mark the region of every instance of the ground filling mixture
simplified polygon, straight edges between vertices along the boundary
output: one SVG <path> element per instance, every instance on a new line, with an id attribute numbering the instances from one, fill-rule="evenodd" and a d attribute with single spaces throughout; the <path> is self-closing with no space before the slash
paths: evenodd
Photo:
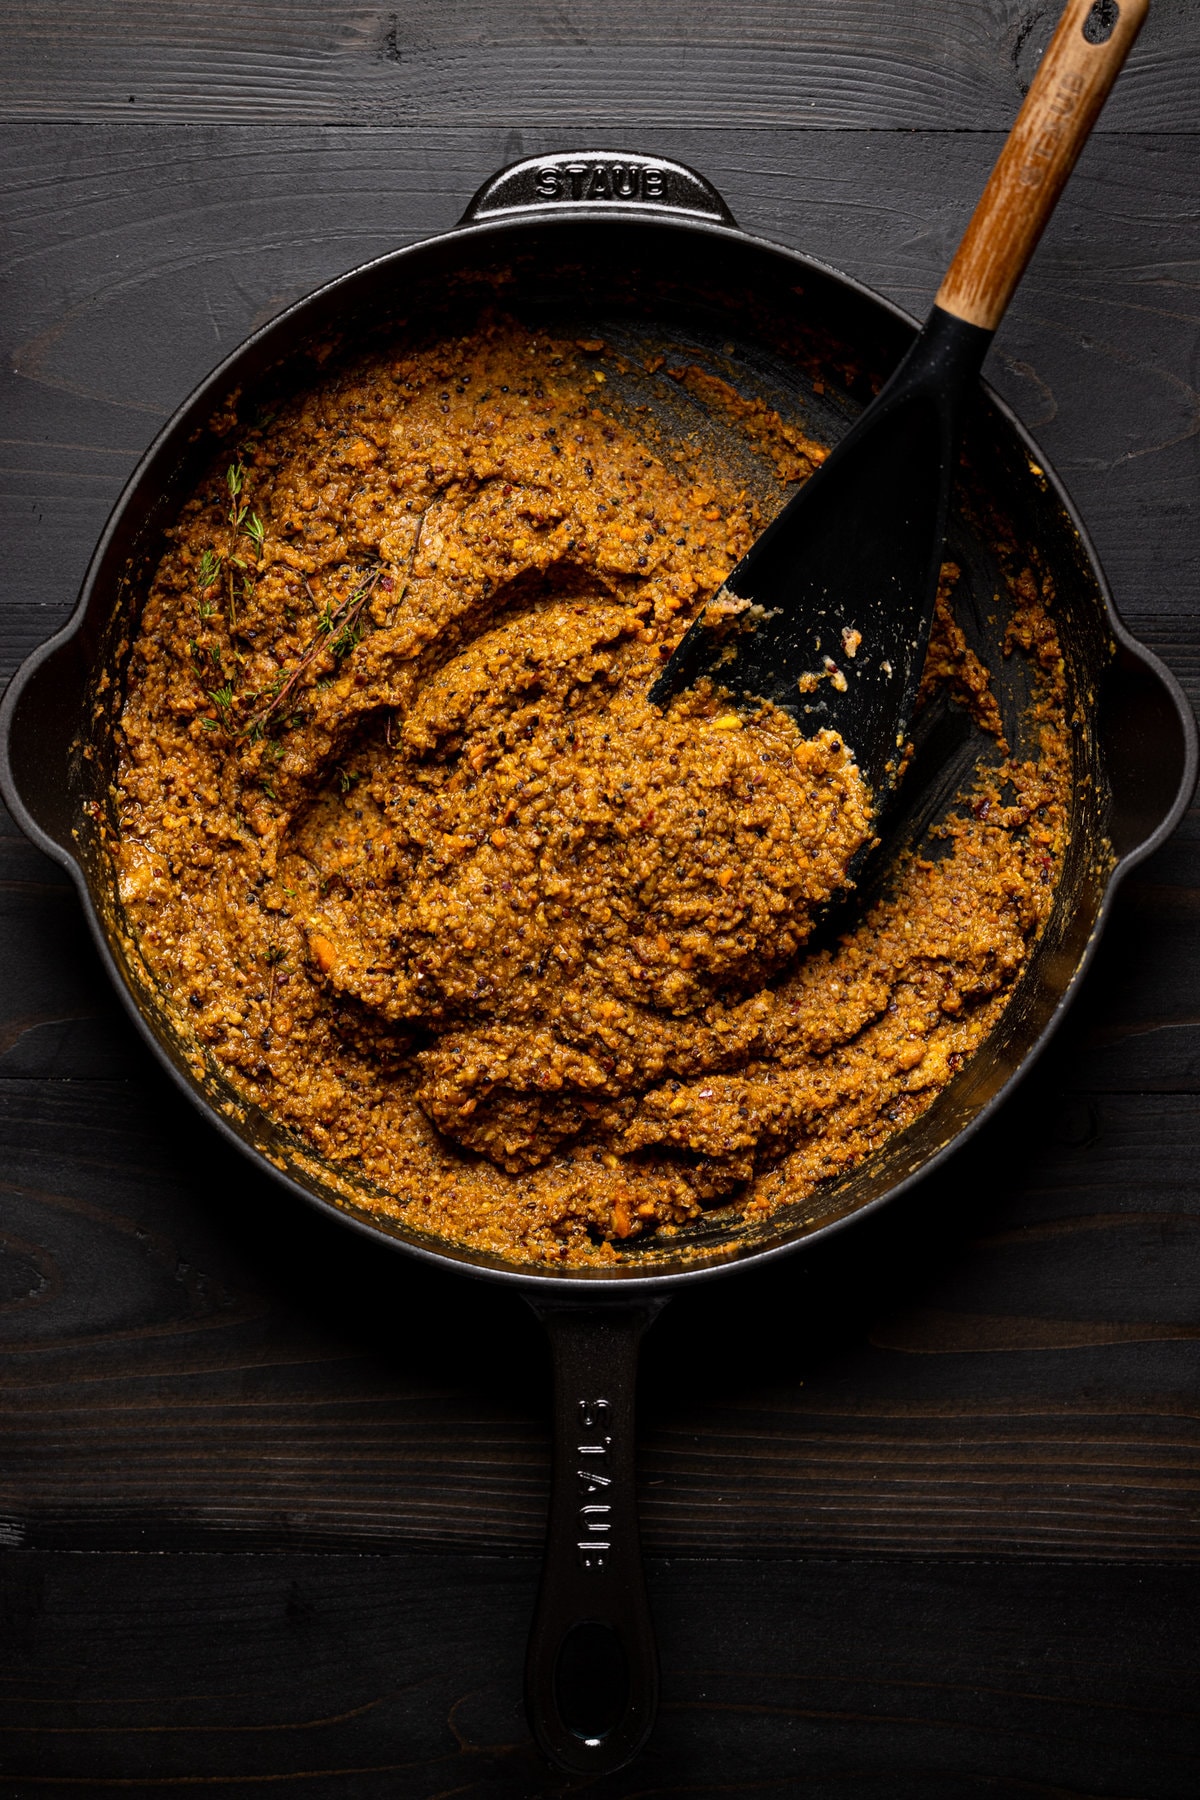
<path id="1" fill-rule="evenodd" d="M 659 713 L 645 692 L 690 619 L 766 524 L 765 510 L 697 450 L 659 442 L 651 419 L 608 400 L 603 343 L 561 342 L 498 318 L 434 349 L 392 352 L 329 375 L 270 421 L 217 420 L 232 448 L 184 509 L 153 583 L 132 654 L 121 724 L 115 855 L 129 929 L 180 1030 L 212 1064 L 381 1214 L 510 1258 L 575 1265 L 612 1262 L 648 1232 L 668 1237 L 715 1205 L 751 1220 L 851 1167 L 924 1110 L 993 1026 L 1051 905 L 1070 779 L 1061 662 L 1041 580 L 1011 557 L 1008 639 L 1036 667 L 1037 760 L 1009 757 L 987 676 L 954 622 L 949 569 L 925 683 L 951 687 L 1000 748 L 943 829 L 934 853 L 904 859 L 888 892 L 833 945 L 805 955 L 804 942 L 869 830 L 869 797 L 845 747 L 829 732 L 809 739 L 779 710 L 740 713 L 706 690 Z M 822 449 L 696 367 L 667 371 L 740 427 L 786 483 L 806 478 Z"/>

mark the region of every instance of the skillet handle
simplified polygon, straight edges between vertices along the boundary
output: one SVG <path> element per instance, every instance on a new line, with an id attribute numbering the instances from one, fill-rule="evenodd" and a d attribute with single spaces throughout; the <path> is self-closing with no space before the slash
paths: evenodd
<path id="1" fill-rule="evenodd" d="M 526 1703 L 530 1726 L 540 1749 L 554 1766 L 571 1773 L 608 1774 L 626 1765 L 641 1749 L 654 1723 L 658 1697 L 658 1659 L 642 1569 L 637 1512 L 634 1433 L 636 1370 L 640 1338 L 665 1303 L 590 1307 L 545 1305 L 530 1301 L 549 1334 L 554 1362 L 554 1444 L 551 1496 L 544 1570 L 526 1661 Z"/>
<path id="2" fill-rule="evenodd" d="M 503 215 L 540 214 L 557 211 L 590 217 L 612 211 L 634 211 L 654 216 L 675 214 L 732 227 L 736 223 L 728 206 L 712 184 L 690 167 L 661 157 L 602 150 L 554 153 L 517 162 L 494 174 L 473 196 L 459 222 L 461 226 Z"/>
<path id="3" fill-rule="evenodd" d="M 1124 871 L 1156 849 L 1175 829 L 1192 798 L 1197 782 L 1198 748 L 1196 722 L 1186 696 L 1165 666 L 1145 647 L 1127 638 L 1119 645 L 1099 692 L 1097 734 L 1107 762 L 1111 796 L 1108 836 Z"/>
<path id="4" fill-rule="evenodd" d="M 74 838 L 79 803 L 72 777 L 72 745 L 84 726 L 88 670 L 86 653 L 79 633 L 72 624 L 35 651 L 15 674 L 0 704 L 0 795 L 21 828 L 43 851 L 70 866 L 79 853 Z"/>

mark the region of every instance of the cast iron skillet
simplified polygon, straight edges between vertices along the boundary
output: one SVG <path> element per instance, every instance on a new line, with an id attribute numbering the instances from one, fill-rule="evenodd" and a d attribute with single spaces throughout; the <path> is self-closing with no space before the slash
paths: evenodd
<path id="1" fill-rule="evenodd" d="M 980 1126 L 1038 1052 L 1079 983 L 1119 880 L 1175 827 L 1195 785 L 1195 722 L 1173 678 L 1121 625 L 1085 533 L 1063 489 L 1009 410 L 982 386 L 969 424 L 950 552 L 960 564 L 959 615 L 990 667 L 1009 734 L 1019 744 L 1029 668 L 1000 649 L 1006 604 L 994 546 L 1007 538 L 1037 551 L 1057 590 L 1056 613 L 1077 717 L 1071 843 L 1049 923 L 993 1035 L 914 1125 L 850 1175 L 745 1231 L 729 1208 L 673 1240 L 626 1252 L 619 1266 L 564 1275 L 506 1262 L 371 1216 L 344 1181 L 270 1126 L 178 1040 L 154 984 L 125 938 L 101 836 L 114 760 L 113 720 L 145 579 L 162 550 L 161 530 L 215 448 L 208 424 L 236 388 L 243 419 L 316 374 L 313 345 L 364 344 L 399 318 L 410 332 L 444 331 L 488 303 L 625 353 L 625 372 L 610 355 L 604 392 L 648 407 L 667 442 L 693 432 L 765 493 L 772 479 L 668 371 L 692 363 L 769 402 L 832 442 L 911 342 L 914 321 L 854 281 L 804 256 L 741 232 L 715 190 L 691 169 L 657 158 L 592 151 L 521 161 L 482 187 L 455 230 L 363 265 L 283 313 L 216 368 L 164 427 L 125 488 L 95 552 L 72 621 L 24 664 L 0 709 L 2 793 L 25 832 L 72 874 L 102 957 L 141 1031 L 180 1086 L 261 1169 L 300 1199 L 409 1254 L 515 1286 L 543 1318 L 554 1348 L 556 1433 L 546 1569 L 529 1648 L 526 1701 L 537 1742 L 560 1768 L 598 1773 L 621 1767 L 643 1744 L 656 1712 L 656 1655 L 640 1565 L 634 1477 L 634 1384 L 638 1338 L 676 1289 L 812 1244 L 902 1192 Z M 987 745 L 951 706 L 929 714 L 889 843 L 913 842 L 946 805 Z"/>

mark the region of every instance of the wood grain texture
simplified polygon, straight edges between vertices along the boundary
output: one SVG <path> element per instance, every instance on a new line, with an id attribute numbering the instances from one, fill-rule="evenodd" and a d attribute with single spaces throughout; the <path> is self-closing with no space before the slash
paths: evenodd
<path id="1" fill-rule="evenodd" d="M 1064 1046 L 985 1146 L 896 1238 L 854 1236 L 845 1259 L 712 1291 L 670 1312 L 647 1346 L 643 1493 L 650 1544 L 715 1554 L 1195 1556 L 1197 1543 L 1195 1227 L 1191 1189 L 1200 1062 L 1200 963 L 1195 956 L 1200 826 L 1192 825 L 1134 883 Z M 533 1548 L 542 1528 L 546 1473 L 544 1357 L 532 1322 L 491 1290 L 421 1276 L 294 1212 L 241 1168 L 166 1089 L 102 978 L 66 880 L 14 834 L 0 839 L 0 1161 L 5 1166 L 6 1504 L 13 1538 L 56 1545 L 341 1544 Z M 18 344 L 7 380 L 9 585 L 0 644 L 6 668 L 64 618 L 92 541 L 138 452 L 187 387 L 264 316 L 355 261 L 453 221 L 468 191 L 519 146 L 496 131 L 332 131 L 42 125 L 7 128 L 8 301 Z M 1200 205 L 1191 139 L 1093 143 L 997 348 L 995 373 L 1070 477 L 1141 629 L 1200 690 L 1200 643 L 1194 624 L 1196 421 L 1190 251 L 1176 220 Z M 810 248 L 921 310 L 997 144 L 993 136 L 774 135 L 664 133 L 662 148 L 706 168 L 750 227 Z"/>
<path id="2" fill-rule="evenodd" d="M 454 223 L 473 187 L 512 156 L 564 141 L 562 133 L 343 131 L 207 128 L 7 126 L 0 198 L 9 242 L 0 265 L 12 349 L 1 374 L 0 520 L 8 557 L 0 678 L 66 617 L 104 518 L 141 449 L 194 383 L 256 324 L 354 263 Z M 988 370 L 1072 488 L 1124 610 L 1141 620 L 1194 617 L 1200 558 L 1195 522 L 1200 480 L 1200 398 L 1194 369 L 1196 318 L 1195 230 L 1200 211 L 1200 160 L 1195 139 L 1135 139 L 1091 143 L 998 337 Z M 919 314 L 926 310 L 1001 141 L 983 132 L 927 137 L 779 133 L 764 145 L 754 133 L 655 133 L 658 149 L 700 166 L 726 195 L 742 225 L 845 268 Z"/>
<path id="3" fill-rule="evenodd" d="M 845 1565 L 813 1561 L 769 1565 L 651 1563 L 650 1584 L 660 1632 L 664 1695 L 658 1726 L 636 1767 L 585 1787 L 596 1800 L 781 1795 L 817 1800 L 1030 1800 L 1191 1800 L 1196 1785 L 1199 1576 L 1188 1570 L 1077 1569 Z M 528 1559 L 168 1556 L 140 1558 L 131 1582 L 128 1556 L 13 1556 L 0 1567 L 0 1604 L 14 1666 L 0 1702 L 0 1779 L 7 1800 L 56 1792 L 130 1790 L 157 1796 L 207 1786 L 239 1800 L 262 1792 L 343 1800 L 426 1800 L 433 1795 L 512 1800 L 577 1792 L 538 1763 L 518 1703 L 524 1628 L 533 1604 L 537 1565 Z"/>
<path id="4" fill-rule="evenodd" d="M 1124 0 L 1114 7 L 1106 35 L 1090 34 L 1095 18 L 1093 0 L 1069 0 L 1041 59 L 1024 101 L 937 294 L 937 304 L 953 316 L 994 332 L 1057 204 L 1060 195 L 1145 22 L 1149 0 Z"/>
<path id="5" fill-rule="evenodd" d="M 1200 955 L 1200 815 L 1130 882 L 1072 1020 L 990 1133 L 905 1205 L 815 1257 L 680 1298 L 647 1339 L 642 1396 L 641 1494 L 667 1681 L 662 1722 L 645 1758 L 597 1799 L 678 1793 L 968 1800 L 1035 1795 L 1181 1800 L 1195 1791 L 1200 1535 Z M 505 1800 L 561 1791 L 532 1760 L 518 1706 L 546 1496 L 548 1371 L 537 1324 L 511 1296 L 409 1265 L 299 1210 L 254 1178 L 167 1087 L 104 980 L 67 881 L 0 819 L 0 1544 L 0 1792 L 16 1800 L 55 1791 L 419 1797 L 455 1793 Z M 714 178 L 748 228 L 826 257 L 921 313 L 927 307 L 1059 10 L 1041 0 L 722 0 L 445 1 L 440 5 L 201 0 L 184 11 L 139 0 L 22 0 L 6 8 L 1 127 L 0 679 L 65 617 L 108 507 L 157 426 L 204 371 L 261 319 L 363 258 L 453 223 L 473 188 L 505 161 L 597 137 L 682 158 Z M 1150 21 L 997 341 L 990 371 L 1071 485 L 1130 621 L 1200 697 L 1200 403 L 1195 374 L 1200 30 L 1190 0 L 1154 0 Z"/>
<path id="6" fill-rule="evenodd" d="M 1008 130 L 1060 8 L 1041 0 L 851 0 L 833 9 L 819 0 L 514 0 L 442 0 L 434 7 L 407 0 L 328 0 L 318 8 L 298 0 L 259 0 L 250 8 L 203 0 L 182 9 L 146 0 L 63 0 L 51 10 L 42 0 L 11 0 L 5 12 L 7 58 L 0 84 L 0 116 L 23 119 L 198 122 L 541 129 L 550 119 L 566 130 L 751 126 L 771 130 Z M 1180 132 L 1200 127 L 1200 55 L 1188 0 L 1155 0 L 1150 23 L 1102 130 Z"/>
<path id="7" fill-rule="evenodd" d="M 1200 1559 L 1200 1222 L 1191 1173 L 1197 1123 L 1194 1097 L 1064 1094 L 1069 1042 L 1045 1076 L 916 1200 L 807 1259 L 679 1297 L 650 1335 L 643 1354 L 642 1512 L 652 1550 L 718 1556 L 995 1554 Z M 308 1214 L 244 1169 L 148 1066 L 131 1082 L 0 1082 L 0 1165 L 3 1169 L 1 1504 L 12 1544 L 125 1548 L 203 1544 L 534 1549 L 542 1538 L 548 1471 L 545 1349 L 524 1304 L 501 1290 L 423 1270 Z"/>

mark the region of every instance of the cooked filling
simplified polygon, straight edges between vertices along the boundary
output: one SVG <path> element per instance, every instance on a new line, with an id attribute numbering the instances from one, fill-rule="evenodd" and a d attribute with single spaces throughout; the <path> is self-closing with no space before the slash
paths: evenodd
<path id="1" fill-rule="evenodd" d="M 1040 752 L 1031 762 L 1008 756 L 988 678 L 954 621 L 949 568 L 925 685 L 949 687 L 998 746 L 928 853 L 903 859 L 887 892 L 830 946 L 803 948 L 870 833 L 870 796 L 844 744 L 769 707 L 739 711 L 706 687 L 660 712 L 645 694 L 691 617 L 761 530 L 770 511 L 693 446 L 663 445 L 649 420 L 606 397 L 604 345 L 561 342 L 494 319 L 468 337 L 339 369 L 269 421 L 217 420 L 230 444 L 171 532 L 134 644 L 123 711 L 116 854 L 129 930 L 179 1029 L 203 1057 L 365 1205 L 436 1234 L 523 1261 L 611 1262 L 648 1233 L 670 1236 L 714 1205 L 753 1219 L 849 1168 L 924 1110 L 997 1020 L 1051 904 L 1070 776 L 1059 650 L 1035 574 L 1011 558 L 1008 644 L 1033 662 Z M 809 474 L 823 451 L 771 412 L 698 370 L 673 370 L 772 461 L 784 486 Z"/>

